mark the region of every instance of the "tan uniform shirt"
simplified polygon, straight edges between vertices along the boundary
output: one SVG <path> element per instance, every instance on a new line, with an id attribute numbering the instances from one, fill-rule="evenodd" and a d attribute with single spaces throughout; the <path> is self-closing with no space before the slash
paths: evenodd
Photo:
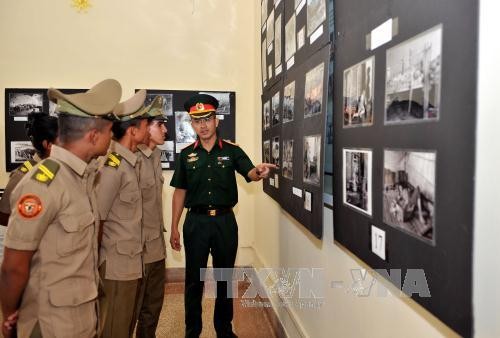
<path id="1" fill-rule="evenodd" d="M 117 142 L 113 142 L 111 146 L 111 152 L 100 171 L 99 182 L 97 186 L 97 194 L 100 217 L 104 221 L 103 230 L 103 235 L 100 252 L 100 264 L 106 261 L 106 270 L 105 278 L 111 280 L 134 280 L 142 277 L 142 232 L 141 228 L 142 208 L 142 202 L 138 179 L 138 172 L 140 165 L 135 154 Z M 114 163 L 111 158 L 115 159 Z"/>
<path id="2" fill-rule="evenodd" d="M 28 172 L 32 169 L 32 167 L 41 161 L 41 158 L 36 153 L 32 160 L 27 161 L 10 173 L 9 180 L 5 188 L 4 192 L 0 201 L 0 212 L 6 214 L 10 214 L 10 197 L 14 189 L 20 181 L 25 175 Z"/>
<path id="3" fill-rule="evenodd" d="M 166 257 L 166 251 L 165 240 L 163 234 L 164 229 L 162 196 L 164 179 L 162 174 L 161 161 L 161 150 L 157 148 L 153 150 L 146 146 L 141 144 L 137 153 L 141 160 L 141 164 L 139 178 L 139 182 L 142 194 L 143 217 L 142 215 L 143 239 L 144 244 L 143 253 L 143 258 L 145 264 L 156 262 Z"/>
<path id="4" fill-rule="evenodd" d="M 5 246 L 12 249 L 35 251 L 31 261 L 29 281 L 25 289 L 19 311 L 18 337 L 28 337 L 38 320 L 43 337 L 91 337 L 95 335 L 97 322 L 96 303 L 99 279 L 98 270 L 98 250 L 97 237 L 98 221 L 93 190 L 96 168 L 95 162 L 89 165 L 67 150 L 53 145 L 50 158 L 39 163 L 20 182 L 11 197 L 11 214 L 5 242 Z M 57 172 L 47 170 L 50 160 L 60 165 Z M 46 179 L 52 175 L 52 180 Z"/>

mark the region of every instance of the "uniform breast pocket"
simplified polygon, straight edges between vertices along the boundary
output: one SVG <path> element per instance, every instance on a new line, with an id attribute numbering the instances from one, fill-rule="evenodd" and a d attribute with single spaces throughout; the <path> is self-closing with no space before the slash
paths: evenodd
<path id="1" fill-rule="evenodd" d="M 145 200 L 151 200 L 153 197 L 154 199 L 155 189 L 155 183 L 154 179 L 152 179 L 145 182 L 141 183 L 141 190 L 142 198 Z"/>
<path id="2" fill-rule="evenodd" d="M 119 218 L 124 219 L 129 219 L 134 216 L 137 211 L 138 205 L 137 207 L 137 202 L 140 197 L 140 191 L 133 191 L 131 192 L 121 192 L 119 196 L 121 207 L 117 213 Z"/>
<path id="3" fill-rule="evenodd" d="M 58 220 L 61 226 L 56 246 L 56 249 L 59 256 L 64 257 L 72 254 L 82 249 L 91 245 L 92 239 L 94 234 L 92 225 L 94 225 L 94 216 L 90 211 L 83 214 L 62 217 Z"/>

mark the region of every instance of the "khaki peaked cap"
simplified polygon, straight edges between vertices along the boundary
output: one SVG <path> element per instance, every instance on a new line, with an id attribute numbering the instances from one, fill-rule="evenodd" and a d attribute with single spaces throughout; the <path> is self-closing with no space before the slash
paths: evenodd
<path id="1" fill-rule="evenodd" d="M 87 91 L 83 93 L 70 94 L 66 94 L 57 89 L 53 88 L 48 89 L 48 98 L 58 104 L 57 111 L 60 113 L 65 113 L 72 115 L 83 117 L 111 117 L 112 111 L 119 102 L 121 98 L 122 90 L 120 83 L 116 80 L 112 79 L 106 79 L 95 85 Z"/>
<path id="2" fill-rule="evenodd" d="M 146 90 L 142 89 L 135 93 L 132 97 L 127 100 L 120 103 L 114 108 L 113 113 L 121 122 L 129 121 L 136 118 L 145 118 L 149 117 L 145 115 L 147 111 L 144 106 L 144 104 L 146 97 Z"/>

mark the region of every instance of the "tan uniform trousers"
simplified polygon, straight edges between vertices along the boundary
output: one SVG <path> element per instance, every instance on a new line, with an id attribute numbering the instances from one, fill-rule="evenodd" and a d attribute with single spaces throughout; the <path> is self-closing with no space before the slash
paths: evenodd
<path id="1" fill-rule="evenodd" d="M 106 261 L 99 267 L 99 271 L 102 282 L 102 288 L 99 300 L 100 311 L 99 326 L 99 337 L 108 338 L 124 338 L 131 337 L 133 332 L 136 303 L 138 288 L 140 280 L 139 279 L 127 281 L 108 280 L 104 278 L 106 266 Z"/>

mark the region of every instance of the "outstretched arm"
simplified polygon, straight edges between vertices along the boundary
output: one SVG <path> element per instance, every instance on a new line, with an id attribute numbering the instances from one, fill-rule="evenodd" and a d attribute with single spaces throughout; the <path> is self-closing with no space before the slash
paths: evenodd
<path id="1" fill-rule="evenodd" d="M 268 178 L 270 173 L 271 169 L 278 169 L 278 166 L 274 164 L 266 163 L 262 163 L 260 164 L 259 164 L 254 168 L 248 172 L 247 176 L 253 181 L 258 181 L 264 178 Z"/>

